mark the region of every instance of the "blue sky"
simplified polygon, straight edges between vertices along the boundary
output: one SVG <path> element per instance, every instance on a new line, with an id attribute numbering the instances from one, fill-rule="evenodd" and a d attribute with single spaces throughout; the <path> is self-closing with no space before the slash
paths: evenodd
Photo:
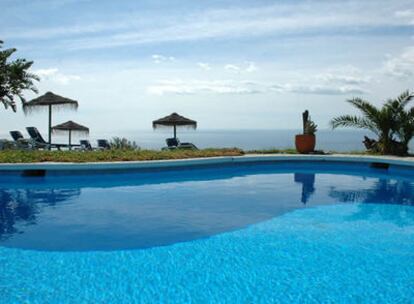
<path id="1" fill-rule="evenodd" d="M 307 108 L 321 129 L 328 128 L 328 121 L 337 114 L 354 112 L 344 101 L 357 95 L 379 104 L 386 98 L 395 96 L 407 89 L 414 89 L 414 4 L 412 0 L 320 1 L 151 1 L 35 0 L 31 1 L 1 0 L 0 39 L 4 41 L 6 47 L 18 47 L 18 55 L 35 61 L 33 69 L 42 79 L 38 86 L 41 94 L 49 90 L 80 101 L 79 113 L 60 112 L 54 118 L 56 123 L 71 119 L 90 126 L 94 133 L 114 130 L 150 129 L 152 120 L 175 111 L 197 120 L 201 129 L 296 129 L 301 127 L 301 112 Z M 17 114 L 1 111 L 1 129 L 12 129 L 31 124 L 46 130 L 46 113 L 25 117 L 21 111 Z"/>

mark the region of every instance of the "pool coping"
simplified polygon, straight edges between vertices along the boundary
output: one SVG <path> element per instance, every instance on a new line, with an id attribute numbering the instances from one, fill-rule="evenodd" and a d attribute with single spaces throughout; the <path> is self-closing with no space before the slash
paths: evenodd
<path id="1" fill-rule="evenodd" d="M 165 160 L 131 161 L 111 162 L 104 162 L 66 163 L 53 162 L 31 163 L 4 163 L 0 164 L 0 171 L 44 170 L 104 170 L 135 169 L 165 168 L 172 167 L 194 166 L 207 165 L 215 165 L 237 163 L 277 162 L 280 161 L 315 161 L 338 162 L 377 163 L 382 163 L 390 165 L 394 165 L 414 168 L 414 157 L 373 156 L 361 155 L 343 155 L 339 154 L 325 155 L 306 155 L 268 154 L 248 154 L 250 155 L 200 158 Z"/>

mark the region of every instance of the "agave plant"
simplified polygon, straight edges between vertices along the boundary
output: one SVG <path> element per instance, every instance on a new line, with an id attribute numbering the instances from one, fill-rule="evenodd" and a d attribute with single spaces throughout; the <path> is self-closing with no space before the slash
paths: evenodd
<path id="1" fill-rule="evenodd" d="M 306 110 L 306 111 L 302 113 L 303 123 L 303 134 L 312 135 L 314 135 L 315 134 L 317 130 L 317 126 L 314 121 L 312 121 L 308 110 Z"/>
<path id="2" fill-rule="evenodd" d="M 407 91 L 396 98 L 387 100 L 381 108 L 376 107 L 371 103 L 360 98 L 354 98 L 347 101 L 352 105 L 362 112 L 362 116 L 350 115 L 342 115 L 331 120 L 331 125 L 333 129 L 340 127 L 349 127 L 369 130 L 378 136 L 377 140 L 366 139 L 373 143 L 373 150 L 382 154 L 406 154 L 408 151 L 408 145 L 414 134 L 414 107 L 406 111 L 406 106 L 409 104 L 410 100 L 414 98 L 414 94 Z"/>

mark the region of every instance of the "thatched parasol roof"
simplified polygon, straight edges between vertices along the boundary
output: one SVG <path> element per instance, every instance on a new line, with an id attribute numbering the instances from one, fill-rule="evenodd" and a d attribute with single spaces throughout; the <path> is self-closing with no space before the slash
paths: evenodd
<path id="1" fill-rule="evenodd" d="M 58 107 L 74 109 L 78 109 L 78 102 L 74 100 L 64 97 L 55 94 L 51 92 L 48 92 L 43 95 L 23 104 L 23 109 L 25 113 L 27 113 L 31 111 L 40 107 L 48 106 L 52 106 L 53 108 Z"/>
<path id="2" fill-rule="evenodd" d="M 43 95 L 28 102 L 23 103 L 23 110 L 25 114 L 27 114 L 35 110 L 41 109 L 44 107 L 48 107 L 48 143 L 51 144 L 52 140 L 51 136 L 52 122 L 52 113 L 54 108 L 67 108 L 76 110 L 78 107 L 78 102 L 74 100 L 57 95 L 51 92 L 48 92 Z"/>
<path id="3" fill-rule="evenodd" d="M 176 113 L 172 113 L 172 114 L 157 120 L 154 120 L 152 124 L 154 129 L 161 127 L 173 127 L 178 126 L 183 127 L 187 127 L 195 129 L 197 128 L 197 122 L 195 121 L 180 115 Z"/>
<path id="4" fill-rule="evenodd" d="M 54 132 L 65 131 L 72 131 L 74 132 L 88 134 L 89 132 L 89 128 L 72 121 L 68 121 L 66 122 L 52 127 L 52 129 Z"/>

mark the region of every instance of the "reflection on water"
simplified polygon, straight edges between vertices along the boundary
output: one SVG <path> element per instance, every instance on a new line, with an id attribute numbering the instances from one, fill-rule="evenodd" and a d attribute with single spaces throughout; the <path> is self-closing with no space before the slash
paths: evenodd
<path id="1" fill-rule="evenodd" d="M 358 205 L 357 210 L 348 220 L 353 220 L 380 219 L 400 226 L 413 225 L 413 212 L 412 208 L 405 208 L 404 206 L 414 206 L 414 187 L 412 182 L 404 181 L 381 179 L 375 181 L 371 187 L 356 189 L 344 189 L 340 190 L 341 187 L 336 186 L 331 188 L 330 193 L 331 196 L 341 202 L 362 203 Z M 386 208 L 383 204 L 395 204 L 404 205 L 402 208 Z"/>
<path id="2" fill-rule="evenodd" d="M 113 250 L 131 248 L 143 248 L 164 245 L 201 238 L 236 229 L 267 220 L 295 209 L 343 202 L 360 203 L 352 219 L 359 220 L 375 217 L 394 223 L 412 223 L 414 216 L 408 207 L 414 205 L 414 187 L 412 181 L 377 177 L 367 177 L 309 172 L 281 173 L 258 171 L 244 171 L 238 168 L 228 168 L 218 175 L 217 170 L 178 172 L 182 179 L 166 180 L 164 174 L 146 175 L 147 182 L 143 182 L 143 176 L 137 173 L 106 180 L 104 176 L 97 177 L 96 184 L 90 179 L 85 183 L 61 183 L 62 188 L 56 184 L 29 182 L 23 179 L 12 187 L 0 188 L 0 245 L 13 247 L 48 250 Z M 381 204 L 399 204 L 408 206 L 394 209 L 393 214 L 386 208 L 381 208 Z M 185 174 L 193 175 L 193 179 L 186 178 Z M 400 219 L 405 216 L 406 222 Z"/>
<path id="3" fill-rule="evenodd" d="M 315 174 L 307 173 L 294 173 L 294 182 L 302 184 L 301 203 L 306 204 L 311 196 L 315 191 Z"/>
<path id="4" fill-rule="evenodd" d="M 340 189 L 340 186 L 332 186 L 330 193 L 332 197 L 337 199 L 341 202 L 356 202 L 382 204 L 391 204 L 414 205 L 413 195 L 414 191 L 413 183 L 412 182 L 379 178 L 370 187 L 350 189 Z"/>
<path id="5" fill-rule="evenodd" d="M 80 189 L 43 189 L 39 190 L 33 189 L 0 189 L 0 241 L 12 236 L 14 233 L 23 233 L 23 231 L 15 226 L 19 225 L 24 226 L 36 224 L 36 216 L 41 212 L 42 208 L 47 207 L 55 206 L 72 198 L 81 194 Z"/>

